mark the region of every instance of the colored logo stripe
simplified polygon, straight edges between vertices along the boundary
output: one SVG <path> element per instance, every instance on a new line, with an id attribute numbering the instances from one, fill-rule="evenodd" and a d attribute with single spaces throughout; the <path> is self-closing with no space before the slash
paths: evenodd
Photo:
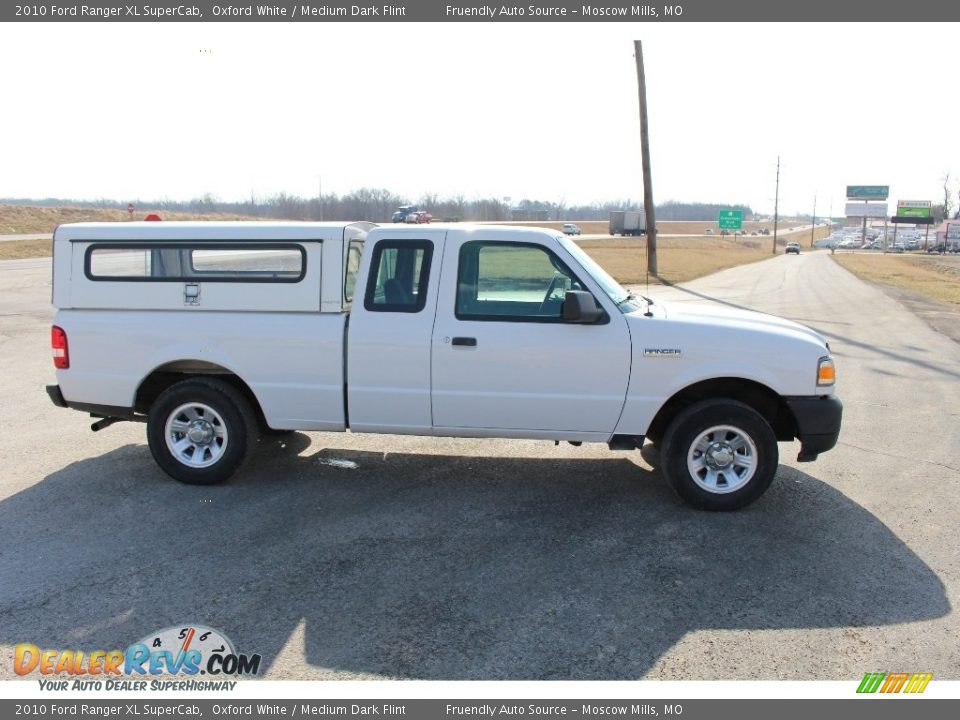
<path id="1" fill-rule="evenodd" d="M 933 673 L 914 673 L 911 677 L 904 692 L 911 693 L 923 693 L 933 676 Z"/>
<path id="2" fill-rule="evenodd" d="M 876 692 L 885 676 L 885 673 L 866 673 L 857 690 L 857 693 L 872 693 Z"/>
<path id="3" fill-rule="evenodd" d="M 890 673 L 887 677 L 880 690 L 881 693 L 895 693 L 900 692 L 908 677 L 907 673 Z"/>
<path id="4" fill-rule="evenodd" d="M 866 673 L 856 691 L 858 693 L 923 693 L 933 676 L 933 673 Z"/>

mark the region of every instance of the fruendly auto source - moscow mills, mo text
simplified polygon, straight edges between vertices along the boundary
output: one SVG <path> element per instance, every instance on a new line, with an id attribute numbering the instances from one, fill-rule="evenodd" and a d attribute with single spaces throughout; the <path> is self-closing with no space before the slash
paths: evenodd
<path id="1" fill-rule="evenodd" d="M 680 17 L 683 13 L 683 7 L 679 5 L 666 5 L 660 10 L 650 5 L 604 6 L 583 5 L 579 8 L 569 8 L 560 6 L 510 5 L 466 7 L 447 5 L 445 11 L 446 17 L 457 18 L 477 17 L 494 19 L 504 17 L 556 18 L 597 17 L 609 17 L 613 18 L 624 17 L 657 19 L 662 16 Z"/>

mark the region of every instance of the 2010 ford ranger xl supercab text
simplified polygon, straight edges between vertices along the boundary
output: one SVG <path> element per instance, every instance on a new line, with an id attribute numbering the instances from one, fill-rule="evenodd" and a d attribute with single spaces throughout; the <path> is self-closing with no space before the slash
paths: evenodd
<path id="1" fill-rule="evenodd" d="M 63 224 L 54 236 L 52 346 L 58 384 L 46 388 L 54 404 L 91 413 L 96 431 L 118 420 L 146 421 L 148 444 L 159 467 L 178 480 L 196 485 L 220 482 L 238 471 L 255 444 L 257 432 L 330 431 L 607 442 L 612 449 L 636 449 L 648 441 L 657 446 L 663 473 L 681 497 L 699 509 L 732 510 L 754 501 L 769 487 L 778 466 L 778 441 L 800 440 L 799 461 L 810 461 L 837 443 L 843 408 L 834 393 L 834 363 L 825 338 L 804 326 L 764 314 L 707 306 L 669 306 L 629 294 L 569 238 L 548 229 L 486 226 L 377 226 L 370 223 L 146 223 Z"/>

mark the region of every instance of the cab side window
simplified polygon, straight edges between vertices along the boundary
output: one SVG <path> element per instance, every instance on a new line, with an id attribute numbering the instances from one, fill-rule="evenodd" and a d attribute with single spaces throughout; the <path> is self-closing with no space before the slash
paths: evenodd
<path id="1" fill-rule="evenodd" d="M 425 307 L 433 247 L 433 243 L 426 241 L 385 241 L 378 242 L 374 248 L 364 302 L 364 308 L 370 311 L 417 313 Z"/>
<path id="2" fill-rule="evenodd" d="M 583 286 L 565 263 L 547 248 L 532 244 L 475 241 L 463 244 L 459 256 L 458 283 L 455 315 L 458 319 L 469 320 L 541 322 L 562 322 L 562 306 L 567 290 L 582 290 Z"/>

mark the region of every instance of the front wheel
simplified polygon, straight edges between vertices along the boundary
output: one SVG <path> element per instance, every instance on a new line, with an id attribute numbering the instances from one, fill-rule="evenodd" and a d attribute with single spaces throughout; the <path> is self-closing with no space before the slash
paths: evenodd
<path id="1" fill-rule="evenodd" d="M 702 401 L 686 408 L 671 422 L 664 436 L 661 452 L 662 467 L 672 488 L 689 504 L 700 509 L 715 511 L 729 511 L 745 507 L 761 496 L 771 484 L 778 466 L 778 445 L 772 429 L 766 419 L 752 408 L 738 401 L 722 399 Z"/>
<path id="2" fill-rule="evenodd" d="M 192 485 L 211 485 L 225 480 L 235 473 L 244 462 L 255 443 L 256 435 L 256 420 L 248 402 L 232 385 L 214 378 L 184 380 L 173 385 L 163 392 L 153 404 L 148 415 L 147 432 L 148 443 L 154 459 L 165 472 L 176 480 Z"/>

